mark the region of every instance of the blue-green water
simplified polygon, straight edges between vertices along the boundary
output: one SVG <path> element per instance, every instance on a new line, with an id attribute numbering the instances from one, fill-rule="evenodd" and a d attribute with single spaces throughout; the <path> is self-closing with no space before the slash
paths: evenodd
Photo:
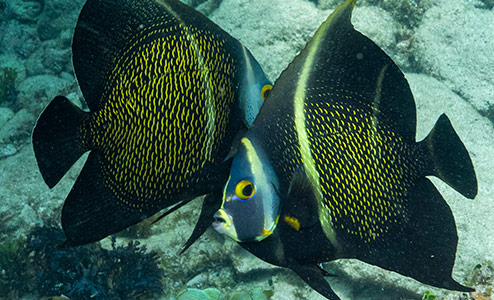
<path id="1" fill-rule="evenodd" d="M 324 299 L 288 270 L 272 267 L 249 254 L 231 241 L 210 230 L 183 255 L 178 253 L 192 229 L 199 212 L 200 202 L 195 201 L 154 225 L 145 224 L 118 236 L 115 246 L 109 238 L 88 247 L 75 250 L 59 251 L 43 245 L 52 246 L 64 238 L 56 231 L 41 237 L 32 235 L 34 228 L 49 228 L 60 224 L 61 207 L 81 168 L 82 159 L 52 191 L 44 183 L 35 163 L 30 136 L 38 115 L 56 95 L 65 95 L 76 103 L 84 103 L 71 63 L 71 42 L 78 15 L 85 1 L 29 0 L 0 0 L 0 299 L 36 299 L 67 296 L 71 299 L 171 299 L 188 287 L 203 289 L 211 287 L 219 289 L 226 300 L 235 294 L 259 288 L 274 299 Z M 479 182 L 479 192 L 475 200 L 465 199 L 440 181 L 434 182 L 452 209 L 458 228 L 459 243 L 453 278 L 466 285 L 473 286 L 488 300 L 493 287 L 494 233 L 493 165 L 491 157 L 494 153 L 494 13 L 492 1 L 446 0 L 438 1 L 388 1 L 368 0 L 359 2 L 353 16 L 355 27 L 376 42 L 405 72 L 416 100 L 418 124 L 417 140 L 422 139 L 430 130 L 440 113 L 447 113 L 471 155 Z M 266 0 L 210 0 L 189 2 L 248 47 L 259 61 L 270 78 L 274 81 L 340 1 Z M 428 289 L 440 299 L 484 299 L 477 295 L 468 295 L 436 289 L 387 271 L 354 260 L 328 263 L 326 269 L 340 276 L 328 280 L 342 299 L 420 299 Z M 137 240 L 142 244 L 127 246 L 128 242 Z"/>

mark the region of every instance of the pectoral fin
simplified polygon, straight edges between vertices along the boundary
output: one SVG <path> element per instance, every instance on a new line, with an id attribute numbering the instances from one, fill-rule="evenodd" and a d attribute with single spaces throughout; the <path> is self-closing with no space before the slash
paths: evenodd
<path id="1" fill-rule="evenodd" d="M 312 183 L 309 179 L 304 171 L 303 165 L 300 165 L 295 171 L 292 177 L 286 200 L 287 204 L 285 205 L 286 209 L 281 219 L 293 228 L 298 231 L 303 229 L 312 227 L 318 224 L 318 211 L 317 202 L 320 197 Z"/>

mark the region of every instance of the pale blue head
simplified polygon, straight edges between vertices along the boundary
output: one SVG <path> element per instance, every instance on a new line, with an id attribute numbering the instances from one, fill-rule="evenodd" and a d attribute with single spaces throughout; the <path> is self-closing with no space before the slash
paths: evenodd
<path id="1" fill-rule="evenodd" d="M 272 88 L 272 83 L 267 79 L 263 70 L 259 64 L 246 47 L 242 45 L 243 54 L 244 60 L 245 58 L 241 84 L 239 99 L 239 105 L 242 112 L 244 121 L 248 127 L 251 127 L 267 95 Z"/>
<path id="2" fill-rule="evenodd" d="M 261 148 L 257 146 L 255 140 L 245 137 L 242 138 L 237 152 L 234 157 L 231 168 L 230 177 L 224 188 L 222 205 L 215 215 L 214 229 L 220 233 L 226 235 L 239 242 L 255 241 L 259 241 L 270 235 L 274 230 L 278 221 L 280 209 L 280 201 L 277 191 L 279 183 L 276 175 L 273 170 L 272 166 Z"/>

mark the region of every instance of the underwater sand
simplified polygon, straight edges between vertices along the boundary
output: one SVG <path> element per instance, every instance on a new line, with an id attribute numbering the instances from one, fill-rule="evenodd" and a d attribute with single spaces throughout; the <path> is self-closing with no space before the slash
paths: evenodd
<path id="1" fill-rule="evenodd" d="M 479 183 L 479 192 L 474 200 L 466 199 L 438 179 L 431 178 L 451 208 L 456 220 L 459 239 L 457 255 L 453 278 L 468 286 L 476 265 L 494 261 L 494 92 L 494 10 L 492 1 L 448 0 L 415 0 L 406 1 L 362 0 L 354 11 L 353 21 L 356 28 L 368 36 L 392 57 L 405 73 L 415 97 L 417 108 L 417 141 L 425 137 L 441 113 L 446 113 L 470 153 Z M 2 0 L 0 7 L 0 243 L 23 237 L 35 226 L 59 221 L 62 204 L 81 168 L 84 158 L 79 161 L 54 189 L 48 189 L 38 172 L 30 140 L 30 134 L 39 113 L 56 95 L 61 94 L 76 102 L 83 101 L 72 70 L 70 41 L 83 1 L 48 0 L 42 1 Z M 151 228 L 153 235 L 140 241 L 150 249 L 159 250 L 162 264 L 166 274 L 163 279 L 164 293 L 159 299 L 171 299 L 187 287 L 201 288 L 216 287 L 226 295 L 256 287 L 274 291 L 273 299 L 325 299 L 306 285 L 289 270 L 273 267 L 254 257 L 229 240 L 210 230 L 184 254 L 179 256 L 178 252 L 192 229 L 199 212 L 200 202 L 196 201 L 167 217 Z M 304 46 L 321 23 L 340 1 L 331 0 L 312 2 L 301 0 L 211 0 L 207 1 L 189 1 L 249 48 L 273 81 Z M 328 280 L 341 299 L 373 300 L 394 299 L 420 299 L 427 289 L 442 299 L 474 299 L 469 296 L 430 287 L 408 278 L 353 260 L 328 263 L 324 268 L 339 276 Z M 14 69 L 16 74 L 12 81 L 5 74 L 6 68 Z M 481 289 L 493 288 L 492 277 Z M 101 242 L 108 247 L 109 238 Z M 24 299 L 34 299 L 27 294 Z"/>

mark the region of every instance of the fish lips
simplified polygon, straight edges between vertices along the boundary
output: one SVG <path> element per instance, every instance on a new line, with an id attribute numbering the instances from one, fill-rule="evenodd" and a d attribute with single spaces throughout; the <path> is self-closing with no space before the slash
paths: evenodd
<path id="1" fill-rule="evenodd" d="M 233 225 L 233 221 L 232 216 L 228 215 L 225 210 L 221 209 L 214 214 L 213 219 L 214 217 L 214 221 L 212 224 L 213 227 L 218 233 L 230 236 L 231 238 L 236 239 L 236 231 L 234 226 Z"/>

